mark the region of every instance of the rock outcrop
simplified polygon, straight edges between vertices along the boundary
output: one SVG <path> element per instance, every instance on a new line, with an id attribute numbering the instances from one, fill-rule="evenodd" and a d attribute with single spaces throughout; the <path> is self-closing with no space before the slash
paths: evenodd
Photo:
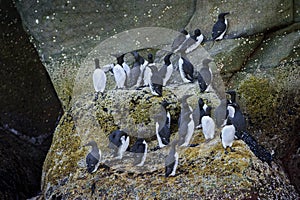
<path id="1" fill-rule="evenodd" d="M 148 97 L 147 89 L 142 91 L 115 91 L 113 78 L 109 77 L 106 96 L 98 101 L 96 105 L 92 102 L 93 94 L 91 75 L 94 68 L 93 59 L 99 57 L 102 66 L 115 60 L 109 53 L 123 53 L 138 49 L 152 48 L 151 51 L 156 52 L 154 46 L 143 45 L 150 41 L 164 40 L 166 45 L 170 45 L 176 32 L 169 31 L 169 38 L 162 34 L 153 34 L 157 29 L 139 29 L 148 31 L 150 37 L 139 38 L 138 34 L 134 34 L 129 29 L 156 26 L 178 30 L 185 26 L 190 32 L 199 27 L 209 40 L 211 33 L 211 28 L 220 12 L 230 11 L 228 18 L 229 26 L 225 39 L 214 43 L 208 41 L 202 46 L 206 49 L 204 57 L 211 56 L 215 62 L 215 71 L 221 74 L 227 88 L 235 88 L 238 92 L 238 100 L 246 115 L 249 126 L 248 131 L 270 151 L 274 150 L 277 163 L 283 162 L 289 176 L 295 186 L 299 186 L 299 177 L 291 175 L 299 170 L 294 163 L 299 163 L 298 143 L 299 111 L 299 80 L 299 9 L 298 2 L 290 0 L 264 2 L 266 1 L 186 1 L 183 6 L 182 1 L 150 1 L 143 4 L 126 1 L 121 4 L 114 1 L 107 3 L 92 1 L 83 3 L 69 1 L 63 4 L 54 2 L 43 3 L 39 1 L 17 2 L 24 24 L 29 31 L 50 76 L 66 113 L 56 130 L 52 146 L 45 162 L 43 173 L 43 190 L 45 198 L 65 197 L 70 198 L 80 197 L 89 199 L 93 187 L 95 197 L 122 197 L 119 192 L 128 193 L 127 198 L 184 197 L 203 198 L 279 198 L 295 199 L 300 198 L 280 167 L 276 163 L 271 167 L 257 159 L 242 141 L 236 141 L 234 146 L 238 151 L 224 156 L 218 137 L 205 145 L 200 131 L 196 131 L 194 140 L 201 143 L 199 147 L 180 149 L 180 163 L 178 176 L 168 179 L 163 178 L 163 166 L 156 168 L 149 173 L 140 173 L 138 169 L 133 171 L 111 167 L 108 171 L 101 168 L 93 175 L 87 175 L 83 163 L 87 150 L 81 146 L 93 138 L 107 152 L 107 143 L 101 139 L 107 137 L 112 128 L 123 128 L 121 123 L 138 125 L 136 116 L 141 116 L 140 120 L 149 117 L 143 107 L 150 108 L 144 99 Z M 179 74 L 173 76 L 172 83 L 177 86 L 166 89 L 164 98 L 169 98 L 175 101 L 172 115 L 176 121 L 179 111 L 178 99 L 183 93 L 195 91 L 198 86 L 177 90 Z M 131 100 L 137 104 L 134 106 L 135 116 L 118 118 L 115 111 L 121 107 L 111 106 L 121 98 L 129 106 Z M 132 44 L 119 42 L 122 35 L 132 40 Z M 202 54 L 190 54 L 196 62 L 203 59 Z M 104 49 L 96 45 L 104 41 L 108 42 Z M 211 100 L 221 96 L 217 91 L 213 99 L 209 96 L 203 96 Z M 167 192 L 163 185 L 172 186 L 171 192 Z M 135 131 L 146 130 L 142 125 L 136 127 Z M 175 136 L 178 127 L 174 124 L 172 128 Z M 127 107 L 121 115 L 127 116 L 128 112 Z M 130 161 L 125 159 L 125 165 L 131 166 Z M 164 149 L 160 155 L 164 157 L 166 153 Z M 259 105 L 259 111 L 253 104 Z M 141 99 L 133 99 L 135 95 Z M 146 164 L 154 164 L 148 160 Z M 116 39 L 114 43 L 108 43 Z"/>

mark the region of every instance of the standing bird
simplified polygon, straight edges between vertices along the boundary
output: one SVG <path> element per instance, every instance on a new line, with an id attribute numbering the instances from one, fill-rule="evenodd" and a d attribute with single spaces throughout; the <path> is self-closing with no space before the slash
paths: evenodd
<path id="1" fill-rule="evenodd" d="M 130 150 L 131 152 L 135 153 L 135 158 L 134 165 L 139 166 L 143 166 L 146 159 L 147 153 L 148 145 L 144 138 L 137 138 L 137 140 L 133 145 Z"/>
<path id="2" fill-rule="evenodd" d="M 205 114 L 202 118 L 201 120 L 202 128 L 203 133 L 206 140 L 207 141 L 208 141 L 214 138 L 215 128 L 215 124 L 212 118 L 211 117 L 211 111 L 212 107 L 210 106 L 208 106 L 206 110 Z"/>
<path id="3" fill-rule="evenodd" d="M 146 67 L 145 65 L 145 68 L 143 76 L 143 83 L 144 81 L 143 85 L 145 86 L 149 86 L 151 81 L 152 72 L 151 71 L 150 66 L 155 66 L 153 56 L 150 52 L 148 55 L 148 63 Z"/>
<path id="4" fill-rule="evenodd" d="M 122 65 L 124 61 L 121 56 L 117 58 L 117 63 L 113 68 L 112 70 L 113 72 L 116 84 L 116 88 L 123 89 L 125 84 L 126 78 L 126 73 Z"/>
<path id="5" fill-rule="evenodd" d="M 203 41 L 204 37 L 200 30 L 201 29 L 195 29 L 194 34 L 183 43 L 181 48 L 180 51 L 184 51 L 186 54 L 191 52 L 197 48 Z"/>
<path id="6" fill-rule="evenodd" d="M 154 96 L 158 96 L 160 97 L 162 96 L 163 86 L 163 80 L 160 74 L 159 74 L 158 70 L 156 66 L 151 64 L 152 65 L 148 65 L 145 70 L 145 79 L 148 83 L 149 80 L 149 87 L 151 92 Z"/>
<path id="7" fill-rule="evenodd" d="M 193 113 L 192 108 L 188 105 L 187 100 L 187 98 L 191 97 L 193 95 L 184 95 L 181 99 L 181 108 L 180 119 L 179 132 L 178 130 L 180 142 L 179 143 L 180 146 L 188 146 L 193 134 L 194 130 L 194 126 L 195 126 L 193 118 Z"/>
<path id="8" fill-rule="evenodd" d="M 226 121 L 226 117 L 227 105 L 227 101 L 226 99 L 222 99 L 220 102 L 219 106 L 216 108 L 214 112 L 215 120 L 217 128 L 219 128 L 223 125 L 225 125 Z"/>
<path id="9" fill-rule="evenodd" d="M 218 19 L 216 23 L 214 25 L 212 31 L 212 38 L 213 42 L 210 48 L 212 48 L 214 44 L 215 41 L 222 40 L 227 30 L 228 24 L 227 19 L 225 19 L 225 15 L 229 14 L 229 12 L 225 12 L 227 13 L 221 13 L 218 15 Z"/>
<path id="10" fill-rule="evenodd" d="M 213 78 L 213 75 L 211 70 L 209 66 L 209 63 L 213 60 L 208 59 L 204 59 L 202 63 L 203 65 L 199 72 L 203 79 L 206 84 L 206 88 L 205 91 L 209 91 Z"/>
<path id="11" fill-rule="evenodd" d="M 222 144 L 225 150 L 225 154 L 228 154 L 227 147 L 229 147 L 232 153 L 233 151 L 234 153 L 234 148 L 233 150 L 232 146 L 235 136 L 235 128 L 231 121 L 231 117 L 228 117 L 226 124 L 222 129 L 221 133 L 220 137 L 221 135 Z"/>
<path id="12" fill-rule="evenodd" d="M 136 87 L 138 88 L 139 87 L 143 84 L 142 83 L 145 67 L 147 66 L 148 62 L 147 60 L 146 60 L 135 51 L 133 51 L 132 54 L 133 55 L 135 59 L 135 64 L 136 62 L 139 67 L 140 72 L 137 79 L 135 86 Z"/>
<path id="13" fill-rule="evenodd" d="M 202 127 L 201 122 L 202 117 L 205 115 L 205 111 L 207 107 L 207 106 L 204 102 L 202 98 L 200 98 L 199 97 L 198 102 L 196 109 L 193 112 L 193 117 L 196 129 L 197 129 Z"/>
<path id="14" fill-rule="evenodd" d="M 176 52 L 180 50 L 183 43 L 189 38 L 190 38 L 190 34 L 184 29 L 183 30 L 182 28 L 181 33 L 178 37 L 177 36 L 174 40 L 171 47 L 172 52 L 176 53 Z"/>
<path id="15" fill-rule="evenodd" d="M 236 130 L 236 134 L 237 138 L 241 138 L 241 134 L 242 136 L 243 132 L 245 132 L 247 127 L 245 118 L 243 114 L 240 109 L 239 105 L 236 103 L 232 103 L 234 104 L 230 104 L 227 108 L 233 107 L 232 108 L 234 109 L 233 116 L 231 120 L 232 124 L 234 125 Z M 231 118 L 230 114 L 229 115 Z"/>
<path id="16" fill-rule="evenodd" d="M 184 83 L 192 83 L 194 80 L 193 76 L 194 70 L 194 66 L 192 64 L 187 58 L 184 54 L 183 52 L 181 55 L 181 56 L 178 61 L 179 69 L 181 77 Z"/>
<path id="17" fill-rule="evenodd" d="M 122 56 L 117 57 L 117 62 L 121 64 L 121 65 L 125 71 L 126 75 L 126 79 L 125 83 L 127 83 L 124 85 L 128 86 L 128 85 L 130 74 L 131 69 L 130 68 L 126 62 L 125 63 L 124 58 L 125 54 L 120 55 Z"/>
<path id="18" fill-rule="evenodd" d="M 110 142 L 109 147 L 115 150 L 114 155 L 117 159 L 122 159 L 124 153 L 127 149 L 129 145 L 130 140 L 128 135 L 126 132 L 119 130 L 114 130 L 109 136 L 109 140 Z"/>
<path id="19" fill-rule="evenodd" d="M 172 74 L 173 70 L 173 65 L 170 60 L 170 58 L 173 53 L 172 52 L 168 54 L 164 57 L 164 64 L 161 69 L 157 72 L 161 75 L 163 79 L 163 86 L 167 86 L 166 85 Z"/>
<path id="20" fill-rule="evenodd" d="M 100 68 L 99 63 L 99 59 L 95 59 L 95 69 L 93 73 L 93 82 L 94 88 L 96 92 L 94 101 L 97 101 L 99 92 L 100 92 L 102 96 L 106 85 L 106 77 L 105 72 L 101 69 Z"/>
<path id="21" fill-rule="evenodd" d="M 165 177 L 174 176 L 175 176 L 176 171 L 178 164 L 179 156 L 177 152 L 176 151 L 176 145 L 178 144 L 178 140 L 174 140 L 171 144 L 171 146 L 170 151 L 168 155 L 165 159 Z"/>
<path id="22" fill-rule="evenodd" d="M 227 19 L 225 19 L 225 15 L 227 15 L 230 13 L 228 12 L 224 13 L 220 13 L 218 16 L 218 19 L 216 23 L 214 25 L 212 31 L 212 38 L 214 41 L 221 40 L 222 40 L 226 32 L 228 25 Z"/>
<path id="23" fill-rule="evenodd" d="M 90 153 L 89 152 L 87 156 L 86 157 L 87 172 L 92 173 L 96 172 L 99 166 L 101 158 L 101 153 L 100 149 L 98 149 L 97 143 L 94 141 L 90 141 L 90 142 L 84 145 L 85 146 L 92 146 L 92 149 Z"/>
<path id="24" fill-rule="evenodd" d="M 159 111 L 154 117 L 156 128 L 156 134 L 159 148 L 161 148 L 169 144 L 170 140 L 171 131 L 170 130 L 170 126 L 171 120 L 170 113 L 166 111 L 166 108 L 170 103 L 164 100 L 161 104 L 159 110 Z"/>

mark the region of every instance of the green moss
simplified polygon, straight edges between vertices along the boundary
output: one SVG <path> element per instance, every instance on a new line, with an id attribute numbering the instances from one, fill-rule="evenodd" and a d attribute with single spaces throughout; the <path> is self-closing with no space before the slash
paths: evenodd
<path id="1" fill-rule="evenodd" d="M 76 130 L 72 116 L 70 114 L 66 113 L 63 117 L 61 122 L 57 129 L 53 138 L 53 142 L 50 150 L 47 155 L 43 168 L 43 171 L 47 173 L 45 177 L 44 183 L 57 184 L 57 180 L 59 180 L 70 175 L 70 174 L 75 172 L 77 168 L 77 163 L 80 158 L 84 157 L 84 152 L 80 150 L 81 143 L 81 139 L 76 132 Z"/>
<path id="2" fill-rule="evenodd" d="M 276 115 L 277 99 L 277 95 L 276 91 L 274 87 L 267 78 L 260 78 L 251 76 L 240 84 L 238 91 L 241 97 L 241 101 L 244 106 L 242 107 L 246 108 L 247 114 L 250 116 L 253 123 L 257 123 L 262 121 L 265 117 L 269 119 Z"/>

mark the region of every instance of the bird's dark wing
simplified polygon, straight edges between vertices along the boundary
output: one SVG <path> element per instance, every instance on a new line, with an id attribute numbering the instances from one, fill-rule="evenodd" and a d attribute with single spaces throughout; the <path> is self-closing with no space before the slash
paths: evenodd
<path id="1" fill-rule="evenodd" d="M 194 78 L 193 79 L 194 67 L 189 61 L 185 60 L 185 68 L 184 66 L 183 70 L 185 74 L 185 78 L 186 78 L 192 82 L 193 82 Z"/>
<path id="2" fill-rule="evenodd" d="M 207 89 L 207 85 L 203 78 L 201 74 L 199 74 L 197 80 L 198 80 L 199 88 L 200 88 L 200 92 L 202 93 Z"/>
<path id="3" fill-rule="evenodd" d="M 167 177 L 172 173 L 175 163 L 175 161 L 170 164 L 165 166 L 165 177 Z"/>
<path id="4" fill-rule="evenodd" d="M 166 124 L 159 132 L 160 138 L 161 136 L 162 143 L 166 145 L 169 144 L 170 140 L 170 134 L 171 134 L 170 130 Z"/>
<path id="5" fill-rule="evenodd" d="M 214 40 L 220 36 L 226 29 L 226 25 L 225 23 L 221 21 L 218 21 L 214 24 L 212 32 L 212 36 L 213 40 Z"/>
<path id="6" fill-rule="evenodd" d="M 92 173 L 92 172 L 95 168 L 95 167 L 97 164 L 99 160 L 96 158 L 90 153 L 89 153 L 86 158 L 87 167 L 87 171 L 90 173 Z"/>

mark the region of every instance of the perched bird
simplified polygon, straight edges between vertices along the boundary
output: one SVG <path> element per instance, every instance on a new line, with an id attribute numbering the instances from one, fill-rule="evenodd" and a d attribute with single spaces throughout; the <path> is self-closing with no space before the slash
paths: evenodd
<path id="1" fill-rule="evenodd" d="M 139 166 L 143 166 L 146 159 L 148 146 L 147 142 L 142 138 L 138 138 L 137 140 L 131 148 L 130 151 L 134 153 L 135 153 L 135 158 L 134 165 Z"/>
<path id="2" fill-rule="evenodd" d="M 161 76 L 163 79 L 163 86 L 167 86 L 166 85 L 172 74 L 173 70 L 173 65 L 170 60 L 170 58 L 173 53 L 168 53 L 164 58 L 164 65 L 162 66 L 158 72 Z"/>
<path id="3" fill-rule="evenodd" d="M 246 121 L 244 116 L 240 109 L 239 105 L 236 103 L 232 103 L 234 104 L 230 104 L 227 108 L 233 110 L 231 109 L 233 108 L 234 109 L 233 116 L 231 120 L 232 124 L 234 125 L 236 130 L 236 134 L 237 138 L 240 138 L 243 132 L 245 132 L 247 128 Z M 230 115 L 229 113 L 229 117 L 231 117 Z"/>
<path id="4" fill-rule="evenodd" d="M 164 100 L 163 102 L 162 100 L 160 107 L 159 106 L 159 111 L 154 117 L 155 122 L 156 126 L 156 134 L 159 148 L 161 148 L 169 144 L 170 140 L 171 131 L 170 130 L 170 126 L 171 120 L 170 113 L 166 111 L 166 108 L 170 103 Z"/>
<path id="5" fill-rule="evenodd" d="M 145 70 L 145 73 L 147 81 L 149 81 L 149 87 L 151 92 L 154 96 L 158 96 L 160 97 L 162 96 L 163 86 L 163 80 L 158 71 L 157 67 L 154 65 L 148 65 Z"/>
<path id="6" fill-rule="evenodd" d="M 90 153 L 89 152 L 87 156 L 86 157 L 87 172 L 92 173 L 96 172 L 99 166 L 101 158 L 101 153 L 100 149 L 98 149 L 97 143 L 94 141 L 90 141 L 90 142 L 84 145 L 85 146 L 92 146 L 92 149 Z"/>
<path id="7" fill-rule="evenodd" d="M 154 66 L 156 67 L 154 63 L 153 55 L 150 52 L 148 55 L 148 63 L 146 67 L 145 65 L 145 68 L 143 78 L 143 83 L 144 81 L 143 85 L 145 86 L 149 86 L 151 82 L 151 78 L 152 74 L 150 67 L 150 66 Z"/>
<path id="8" fill-rule="evenodd" d="M 223 125 L 225 125 L 226 121 L 226 117 L 227 105 L 227 101 L 226 99 L 222 99 L 220 102 L 219 106 L 217 107 L 216 108 L 214 112 L 215 120 L 217 128 L 219 128 Z"/>
<path id="9" fill-rule="evenodd" d="M 184 29 L 183 30 L 182 28 L 181 33 L 178 37 L 177 36 L 174 40 L 171 47 L 172 51 L 172 52 L 176 53 L 179 49 L 181 49 L 182 44 L 189 38 L 190 38 L 190 34 Z"/>
<path id="10" fill-rule="evenodd" d="M 115 150 L 114 155 L 117 159 L 122 159 L 124 153 L 127 149 L 129 145 L 130 139 L 127 133 L 123 131 L 119 130 L 114 130 L 109 136 L 109 140 L 110 142 L 109 147 Z"/>
<path id="11" fill-rule="evenodd" d="M 146 65 L 147 67 L 148 61 L 146 60 L 135 51 L 133 51 L 132 54 L 133 55 L 135 59 L 135 64 L 136 62 L 138 66 L 139 65 L 140 72 L 138 77 L 137 80 L 135 87 L 140 87 L 142 84 L 144 72 Z"/>
<path id="12" fill-rule="evenodd" d="M 201 75 L 203 79 L 206 84 L 207 87 L 206 87 L 205 91 L 209 91 L 210 87 L 211 84 L 213 79 L 213 75 L 211 70 L 209 66 L 209 63 L 213 60 L 208 59 L 204 59 L 202 63 L 203 65 L 199 72 Z"/>
<path id="13" fill-rule="evenodd" d="M 191 52 L 197 48 L 203 41 L 204 37 L 200 30 L 201 29 L 195 29 L 194 34 L 183 43 L 180 49 L 180 51 L 184 51 L 186 54 Z"/>
<path id="14" fill-rule="evenodd" d="M 106 77 L 105 72 L 101 69 L 100 68 L 99 63 L 99 59 L 95 59 L 95 69 L 93 75 L 93 83 L 95 91 L 96 91 L 95 96 L 95 102 L 98 98 L 99 91 L 103 96 L 103 94 L 106 84 Z"/>
<path id="15" fill-rule="evenodd" d="M 233 150 L 232 146 L 235 136 L 235 128 L 231 121 L 231 117 L 228 117 L 226 124 L 222 129 L 220 136 L 221 136 L 222 144 L 225 150 L 225 154 L 226 154 L 229 152 L 226 150 L 228 146 L 233 153 L 234 149 Z"/>
<path id="16" fill-rule="evenodd" d="M 126 78 L 126 74 L 125 70 L 124 70 L 122 65 L 123 63 L 122 64 L 122 59 L 120 59 L 120 56 L 117 61 L 117 62 L 116 66 L 115 64 L 112 70 L 113 72 L 116 84 L 116 88 L 123 89 L 125 84 Z"/>
<path id="17" fill-rule="evenodd" d="M 174 140 L 171 144 L 171 146 L 170 151 L 168 155 L 165 159 L 165 177 L 174 176 L 175 176 L 176 171 L 178 164 L 179 156 L 177 152 L 176 151 L 176 145 L 178 144 L 178 140 Z"/>
<path id="18" fill-rule="evenodd" d="M 195 126 L 193 118 L 193 113 L 192 108 L 188 105 L 187 100 L 187 98 L 191 97 L 193 95 L 184 95 L 181 99 L 181 108 L 180 119 L 179 132 L 178 130 L 179 136 L 179 145 L 182 146 L 188 146 L 193 134 L 194 130 L 194 126 Z"/>
<path id="19" fill-rule="evenodd" d="M 127 81 L 128 85 L 128 87 L 132 87 L 137 85 L 138 80 L 141 73 L 140 64 L 139 62 L 135 61 L 132 68 L 131 69 L 129 76 L 129 80 Z"/>
<path id="20" fill-rule="evenodd" d="M 198 102 L 196 109 L 194 109 L 193 113 L 193 117 L 195 125 L 196 128 L 200 128 L 202 127 L 201 122 L 202 117 L 205 115 L 205 111 L 207 107 L 207 106 L 204 102 L 202 98 L 200 98 L 199 97 Z"/>
<path id="21" fill-rule="evenodd" d="M 187 58 L 184 54 L 181 54 L 181 56 L 178 61 L 179 69 L 181 77 L 184 83 L 192 83 L 194 80 L 193 75 L 194 71 L 194 67 L 190 61 Z"/>
<path id="22" fill-rule="evenodd" d="M 212 118 L 211 117 L 211 111 L 212 107 L 210 106 L 208 106 L 206 110 L 205 115 L 203 116 L 201 120 L 202 128 L 203 133 L 205 138 L 207 141 L 214 138 L 215 128 L 215 124 Z"/>
<path id="23" fill-rule="evenodd" d="M 126 82 L 125 80 L 126 86 L 128 86 L 128 82 L 130 77 L 130 72 L 131 70 L 127 63 L 124 61 L 124 58 L 125 54 L 120 55 L 122 56 L 117 57 L 117 62 L 121 64 L 121 65 L 125 71 L 126 75 Z"/>
<path id="24" fill-rule="evenodd" d="M 228 25 L 227 19 L 225 19 L 225 15 L 227 15 L 230 13 L 228 12 L 224 13 L 220 13 L 218 16 L 218 19 L 216 23 L 214 25 L 212 31 L 212 38 L 214 41 L 223 39 L 224 35 L 226 32 Z"/>

